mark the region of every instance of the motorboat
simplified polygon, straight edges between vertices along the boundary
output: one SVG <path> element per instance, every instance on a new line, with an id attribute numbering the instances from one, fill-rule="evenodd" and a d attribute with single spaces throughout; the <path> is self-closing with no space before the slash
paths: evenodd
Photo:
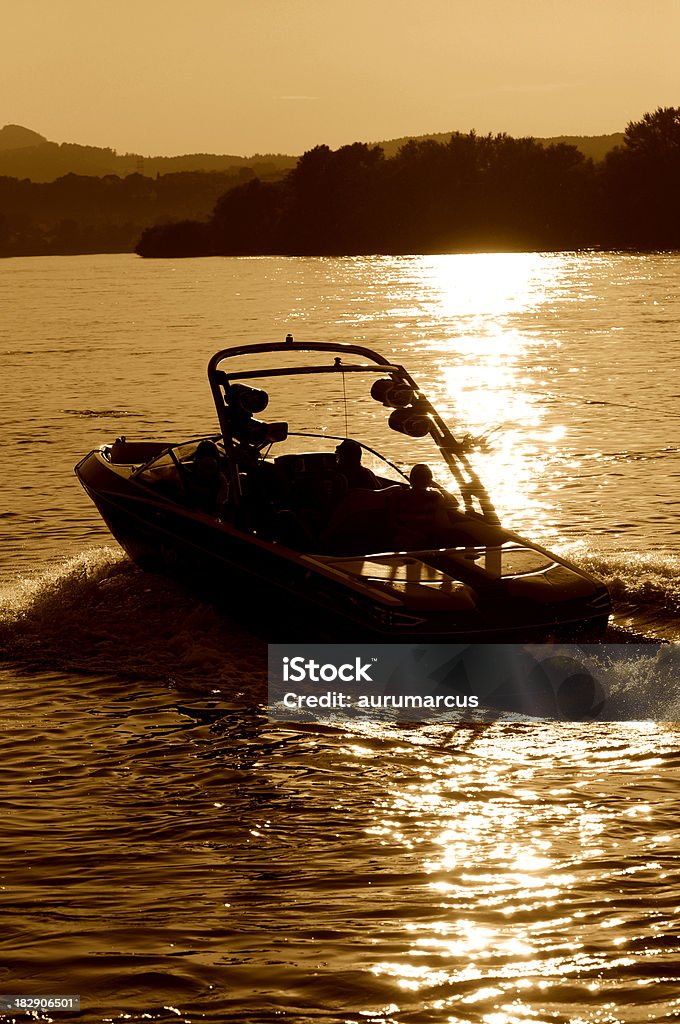
<path id="1" fill-rule="evenodd" d="M 296 623 L 295 640 L 341 639 L 350 640 L 524 642 L 598 637 L 607 626 L 612 604 L 606 586 L 587 571 L 504 527 L 473 465 L 469 443 L 452 432 L 407 369 L 372 349 L 356 344 L 295 340 L 289 334 L 284 341 L 238 345 L 220 350 L 210 360 L 207 372 L 220 430 L 181 442 L 117 439 L 93 450 L 76 465 L 75 473 L 118 542 L 141 568 L 172 573 L 211 589 L 232 604 Z M 389 457 L 374 444 L 373 433 L 387 436 Z M 404 460 L 392 455 L 390 441 L 406 444 Z M 256 419 L 268 406 L 280 418 Z M 303 429 L 310 417 L 317 420 L 312 430 Z"/>

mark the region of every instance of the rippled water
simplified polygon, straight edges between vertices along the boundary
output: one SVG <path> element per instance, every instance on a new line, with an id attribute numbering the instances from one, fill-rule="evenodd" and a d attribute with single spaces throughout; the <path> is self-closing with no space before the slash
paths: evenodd
<path id="1" fill-rule="evenodd" d="M 147 263 L 128 256 L 9 260 L 1 264 L 3 385 L 0 622 L 4 795 L 0 889 L 4 909 L 0 992 L 80 993 L 85 1021 L 324 1021 L 602 1024 L 680 1019 L 678 790 L 680 696 L 674 680 L 661 694 L 643 663 L 633 664 L 620 682 L 622 707 L 654 708 L 657 721 L 575 724 L 501 721 L 482 726 L 393 728 L 357 724 L 342 730 L 273 724 L 266 719 L 266 623 L 241 621 L 189 594 L 174 582 L 139 573 L 113 545 L 72 475 L 73 463 L 91 447 L 118 434 L 173 439 L 214 429 L 204 366 L 214 350 L 230 342 L 298 338 L 362 341 L 405 362 L 458 430 L 489 436 L 493 447 L 476 461 L 505 521 L 596 569 L 612 587 L 617 613 L 612 637 L 677 638 L 679 453 L 678 256 L 525 255 L 322 260 L 247 259 Z M 337 410 L 318 404 L 319 425 L 331 430 Z"/>

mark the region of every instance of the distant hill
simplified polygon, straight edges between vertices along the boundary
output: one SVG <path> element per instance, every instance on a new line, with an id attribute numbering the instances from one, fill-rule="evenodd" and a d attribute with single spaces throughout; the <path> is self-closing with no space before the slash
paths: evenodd
<path id="1" fill-rule="evenodd" d="M 20 126 L 11 124 L 12 125 L 5 125 L 0 131 L 0 151 L 16 150 L 39 145 L 48 141 L 47 139 L 38 133 Z"/>
<path id="2" fill-rule="evenodd" d="M 174 157 L 147 157 L 134 153 L 118 154 L 114 149 L 52 142 L 36 132 L 17 125 L 6 125 L 0 132 L 0 176 L 31 180 L 35 182 L 50 182 L 68 174 L 103 177 L 109 175 L 125 176 L 136 173 L 151 177 L 165 174 L 202 171 L 207 172 L 228 172 L 249 167 L 257 176 L 265 178 L 280 176 L 296 165 L 297 157 L 280 154 L 256 154 L 251 157 L 210 154 L 191 154 Z"/>
<path id="3" fill-rule="evenodd" d="M 573 145 L 589 158 L 596 162 L 603 160 L 609 151 L 618 146 L 622 146 L 624 142 L 624 132 L 619 132 L 608 135 L 598 136 L 564 136 L 536 139 L 536 141 L 546 146 L 562 144 Z"/>
<path id="4" fill-rule="evenodd" d="M 623 144 L 624 134 L 620 132 L 601 136 L 564 136 L 545 138 L 535 138 L 535 141 L 545 146 L 561 144 L 573 145 L 587 157 L 592 159 L 596 162 L 603 160 L 607 153 L 614 148 Z M 388 158 L 394 156 L 403 145 L 410 141 L 421 142 L 431 140 L 441 144 L 448 142 L 454 133 L 448 132 L 444 133 L 404 137 L 373 143 L 381 147 Z"/>
<path id="5" fill-rule="evenodd" d="M 114 149 L 76 144 L 51 142 L 39 133 L 18 125 L 6 125 L 0 131 L 0 175 L 37 182 L 51 182 L 67 174 L 103 177 L 109 175 L 126 176 L 137 172 L 149 177 L 173 173 L 192 172 L 229 172 L 242 168 L 249 168 L 259 177 L 267 179 L 281 176 L 296 165 L 298 156 L 283 154 L 258 154 L 248 157 L 226 154 L 189 154 L 175 157 L 145 156 L 134 153 L 118 154 Z M 596 161 L 602 160 L 607 152 L 623 142 L 623 132 L 600 136 L 563 136 L 535 140 L 544 145 L 563 143 L 576 146 L 582 153 Z M 448 142 L 454 132 L 412 136 L 370 143 L 382 147 L 387 158 L 393 157 L 406 142 L 431 140 L 441 143 Z"/>

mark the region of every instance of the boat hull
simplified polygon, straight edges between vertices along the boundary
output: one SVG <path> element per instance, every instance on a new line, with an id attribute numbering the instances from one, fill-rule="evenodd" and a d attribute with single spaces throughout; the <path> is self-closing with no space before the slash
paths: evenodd
<path id="1" fill-rule="evenodd" d="M 479 587 L 463 558 L 453 552 L 454 580 L 436 568 L 437 551 L 429 560 L 387 553 L 367 561 L 374 563 L 406 562 L 426 568 L 431 576 L 439 572 L 459 597 L 443 599 L 436 587 L 404 584 L 404 595 L 381 579 L 369 579 L 344 559 L 304 554 L 168 500 L 132 477 L 133 466 L 112 466 L 103 450 L 94 450 L 77 465 L 76 474 L 117 541 L 141 569 L 170 573 L 259 624 L 272 641 L 282 634 L 287 641 L 336 639 L 347 641 L 442 642 L 452 640 L 475 642 L 535 642 L 556 639 L 597 639 L 607 627 L 610 609 L 606 589 L 572 566 L 566 570 L 581 581 L 574 596 L 551 594 L 551 587 L 536 585 L 531 592 L 531 580 L 524 574 L 523 595 L 516 579 Z M 528 544 L 526 551 L 542 551 Z"/>

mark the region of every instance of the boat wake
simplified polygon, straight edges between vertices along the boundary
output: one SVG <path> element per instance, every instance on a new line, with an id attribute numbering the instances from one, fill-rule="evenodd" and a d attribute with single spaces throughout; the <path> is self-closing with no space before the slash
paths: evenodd
<path id="1" fill-rule="evenodd" d="M 614 620 L 610 631 L 630 635 L 636 642 L 648 640 L 680 641 L 680 557 L 669 555 L 644 555 L 635 553 L 603 554 L 592 552 L 574 557 L 576 562 L 603 579 L 610 591 L 614 608 Z"/>
<path id="2" fill-rule="evenodd" d="M 240 625 L 169 578 L 140 572 L 117 547 L 91 549 L 35 576 L 24 577 L 0 592 L 0 648 L 8 659 L 38 668 L 158 679 L 232 694 L 257 680 L 266 686 L 266 645 Z"/>

